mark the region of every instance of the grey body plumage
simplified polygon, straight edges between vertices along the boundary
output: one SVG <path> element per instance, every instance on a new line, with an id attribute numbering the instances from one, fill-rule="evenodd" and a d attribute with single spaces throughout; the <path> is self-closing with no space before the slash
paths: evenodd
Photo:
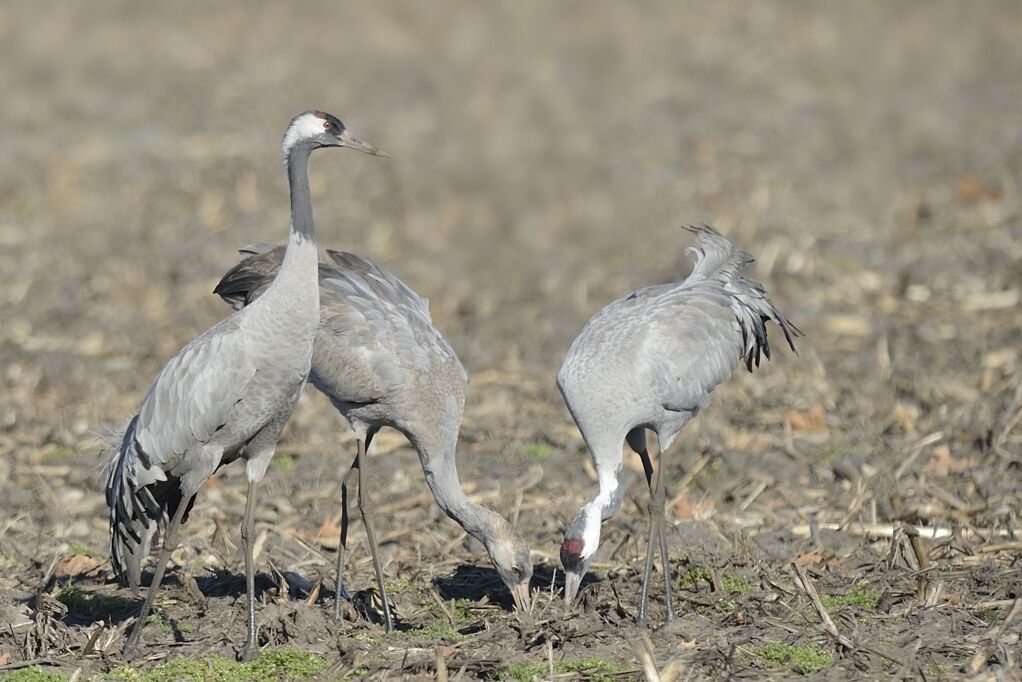
<path id="1" fill-rule="evenodd" d="M 256 486 L 263 476 L 280 435 L 308 378 L 319 315 L 316 241 L 307 171 L 310 152 L 322 147 L 349 147 L 376 154 L 372 147 L 352 137 L 337 118 L 322 112 L 307 112 L 292 119 L 285 134 L 283 148 L 291 193 L 291 224 L 287 249 L 278 273 L 257 303 L 231 315 L 186 345 L 158 374 L 135 417 L 129 422 L 109 461 L 106 492 L 109 507 L 112 564 L 120 579 L 133 587 L 139 586 L 142 565 L 160 531 L 164 533 L 164 545 L 146 600 L 125 647 L 126 654 L 136 654 L 139 636 L 174 545 L 174 536 L 202 484 L 220 467 L 240 458 L 245 460 L 249 489 L 242 534 L 245 541 L 248 597 L 248 633 L 242 657 L 249 658 L 256 653 L 251 535 Z"/>
<path id="2" fill-rule="evenodd" d="M 646 287 L 611 303 L 594 315 L 571 345 L 557 377 L 558 387 L 587 445 L 598 474 L 599 493 L 582 508 L 566 532 L 560 555 L 566 571 L 566 601 L 571 603 L 599 543 L 600 524 L 618 511 L 624 492 L 620 484 L 623 441 L 641 456 L 653 498 L 650 533 L 639 620 L 644 621 L 654 541 L 659 544 L 666 571 L 667 555 L 662 533 L 663 481 L 658 473 L 654 481 L 652 459 L 646 440 L 646 429 L 654 433 L 660 455 L 668 449 L 682 428 L 708 404 L 711 391 L 730 377 L 735 366 L 742 360 L 750 370 L 770 354 L 765 323 L 776 322 L 792 350 L 800 331 L 771 304 L 761 285 L 744 276 L 743 268 L 753 260 L 746 252 L 736 249 L 714 228 L 689 228 L 698 238 L 690 250 L 697 258 L 692 272 L 682 281 Z M 667 584 L 668 617 L 672 614 Z"/>
<path id="3" fill-rule="evenodd" d="M 367 526 L 388 627 L 392 626 L 376 549 L 371 511 L 366 509 L 364 452 L 379 427 L 390 426 L 406 436 L 418 453 L 427 483 L 441 509 L 483 544 L 518 607 L 527 607 L 532 569 L 528 548 L 519 533 L 498 514 L 469 500 L 462 489 L 457 470 L 456 447 L 463 410 L 467 374 L 453 349 L 432 323 L 427 303 L 395 276 L 366 259 L 350 253 L 328 250 L 320 262 L 320 322 L 316 336 L 310 380 L 348 420 L 360 448 L 352 467 L 359 471 L 360 510 Z M 246 257 L 223 277 L 215 292 L 237 309 L 258 300 L 281 261 L 282 248 L 258 245 L 241 250 Z M 340 576 L 347 526 L 347 503 L 342 504 L 342 539 L 338 559 L 338 599 L 343 591 Z"/>

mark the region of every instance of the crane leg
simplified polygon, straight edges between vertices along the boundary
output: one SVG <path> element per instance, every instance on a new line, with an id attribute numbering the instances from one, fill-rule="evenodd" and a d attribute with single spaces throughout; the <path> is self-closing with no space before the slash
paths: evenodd
<path id="1" fill-rule="evenodd" d="M 664 529 L 665 488 L 664 490 L 662 452 L 659 446 L 659 437 L 653 432 L 653 439 L 656 443 L 657 469 L 654 476 L 654 468 L 648 447 L 638 450 L 651 495 L 651 502 L 649 507 L 650 519 L 650 528 L 647 546 L 647 553 L 644 570 L 639 613 L 637 617 L 637 623 L 642 626 L 646 621 L 646 614 L 654 553 L 658 547 L 661 557 L 664 580 L 666 615 L 666 619 L 669 623 L 674 617 L 669 557 Z"/>
<path id="2" fill-rule="evenodd" d="M 161 584 L 171 554 L 177 546 L 176 535 L 186 510 L 190 506 L 191 498 L 187 499 L 182 498 L 179 502 L 176 510 L 167 527 L 162 548 L 154 574 L 138 617 L 131 631 L 123 649 L 123 654 L 127 659 L 135 658 L 139 652 L 138 642 L 157 591 Z"/>
<path id="3" fill-rule="evenodd" d="M 335 597 L 333 609 L 333 615 L 336 620 L 340 620 L 340 603 L 346 592 L 343 583 L 343 572 L 346 552 L 347 534 L 349 518 L 348 513 L 348 482 L 358 468 L 358 458 L 356 457 L 343 478 L 341 484 L 341 510 L 339 539 L 335 570 Z"/>
<path id="4" fill-rule="evenodd" d="M 349 521 L 348 506 L 348 485 L 352 476 L 359 468 L 359 459 L 357 454 L 341 482 L 341 511 L 338 549 L 335 568 L 335 598 L 333 614 L 335 619 L 340 619 L 340 603 L 341 599 L 347 598 L 347 591 L 343 583 L 343 573 L 347 544 L 347 534 Z M 366 433 L 365 449 L 368 450 L 376 431 L 371 429 Z M 361 487 L 361 476 L 359 484 Z"/>
<path id="5" fill-rule="evenodd" d="M 665 619 L 668 623 L 674 619 L 670 563 L 668 549 L 664 529 L 666 524 L 665 511 L 665 484 L 664 455 L 660 447 L 659 436 L 654 433 L 652 439 L 655 443 L 658 465 L 655 487 L 653 491 L 653 500 L 652 509 L 657 525 L 657 532 L 660 549 L 664 584 L 666 614 Z"/>
<path id="6" fill-rule="evenodd" d="M 240 657 L 242 661 L 252 660 L 258 655 L 257 632 L 255 617 L 255 589 L 254 580 L 255 576 L 253 555 L 255 538 L 254 533 L 254 512 L 257 495 L 257 481 L 250 481 L 248 491 L 245 512 L 241 531 L 245 554 L 246 585 L 247 599 L 247 630 L 246 643 Z"/>
<path id="7" fill-rule="evenodd" d="M 385 624 L 385 630 L 389 632 L 393 631 L 393 624 L 379 553 L 377 540 L 373 518 L 374 510 L 369 494 L 367 485 L 368 477 L 366 469 L 366 441 L 359 439 L 358 444 L 359 479 L 358 498 L 358 505 L 365 528 L 381 598 Z"/>

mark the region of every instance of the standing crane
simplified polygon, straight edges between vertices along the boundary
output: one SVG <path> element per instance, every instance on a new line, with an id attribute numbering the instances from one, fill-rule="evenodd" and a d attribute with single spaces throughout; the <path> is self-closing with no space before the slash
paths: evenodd
<path id="1" fill-rule="evenodd" d="M 340 600 L 345 592 L 342 579 L 347 539 L 348 513 L 347 487 L 352 473 L 358 470 L 358 505 L 366 532 L 383 608 L 385 629 L 393 628 L 373 519 L 374 508 L 368 491 L 367 450 L 380 427 L 389 426 L 404 434 L 418 453 L 427 484 L 441 509 L 483 544 L 502 582 L 507 586 L 517 610 L 529 609 L 532 566 L 529 549 L 521 535 L 500 515 L 468 498 L 462 488 L 457 470 L 456 449 L 463 410 L 467 374 L 451 346 L 432 323 L 427 303 L 395 276 L 356 254 L 328 250 L 319 265 L 320 297 L 320 321 L 315 340 L 310 380 L 348 421 L 356 437 L 357 449 L 354 461 L 342 481 L 340 539 L 337 553 L 334 616 L 339 617 Z M 283 246 L 255 245 L 241 251 L 247 256 L 225 275 L 214 291 L 238 310 L 259 303 L 285 258 Z"/>
<path id="2" fill-rule="evenodd" d="M 565 602 L 570 607 L 599 544 L 602 521 L 610 519 L 620 508 L 624 492 L 621 483 L 623 440 L 640 456 L 651 495 L 649 531 L 637 623 L 645 624 L 655 542 L 659 546 L 664 574 L 667 621 L 673 618 L 668 551 L 663 531 L 665 499 L 663 455 L 686 424 L 708 405 L 711 391 L 730 376 L 740 360 L 752 371 L 762 356 L 771 357 L 765 324 L 769 319 L 780 327 L 790 348 L 795 351 L 793 338 L 803 334 L 772 305 L 761 285 L 743 276 L 743 268 L 753 260 L 749 254 L 736 248 L 713 227 L 686 228 L 697 236 L 695 245 L 686 250 L 697 258 L 691 274 L 682 281 L 646 287 L 611 303 L 593 316 L 572 344 L 557 377 L 558 386 L 588 448 L 598 476 L 599 493 L 582 507 L 565 533 L 559 554 L 565 571 Z M 653 448 L 647 446 L 646 429 L 653 433 Z M 653 458 L 658 462 L 654 477 Z"/>
<path id="3" fill-rule="evenodd" d="M 279 436 L 308 378 L 319 315 L 318 256 L 307 167 L 311 152 L 322 147 L 347 147 L 378 156 L 384 154 L 352 136 L 337 117 L 319 111 L 300 114 L 291 121 L 282 143 L 291 196 L 291 227 L 282 265 L 258 303 L 229 316 L 186 345 L 159 373 L 137 413 L 128 423 L 109 459 L 105 497 L 110 510 L 111 564 L 122 583 L 138 589 L 143 562 L 163 532 L 163 546 L 147 595 L 124 648 L 129 657 L 137 655 L 139 638 L 176 541 L 176 533 L 194 503 L 196 493 L 218 468 L 237 459 L 245 460 L 248 489 L 242 533 L 244 543 L 247 597 L 247 639 L 241 657 L 248 660 L 258 653 L 254 610 L 253 517 L 257 488 L 274 453 Z"/>

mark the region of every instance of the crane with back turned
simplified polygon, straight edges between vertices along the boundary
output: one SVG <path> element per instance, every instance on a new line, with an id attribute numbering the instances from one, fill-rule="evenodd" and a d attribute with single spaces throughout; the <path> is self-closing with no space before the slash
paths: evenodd
<path id="1" fill-rule="evenodd" d="M 802 333 L 772 305 L 761 285 L 745 277 L 742 269 L 753 260 L 746 252 L 737 249 L 711 226 L 688 229 L 696 235 L 694 268 L 688 277 L 678 282 L 646 287 L 611 303 L 593 316 L 572 344 L 557 377 L 558 386 L 590 452 L 598 477 L 599 494 L 582 507 L 565 533 L 559 554 L 565 571 L 565 601 L 570 607 L 599 545 L 602 522 L 612 517 L 619 509 L 624 493 L 621 483 L 623 441 L 640 456 L 651 494 L 650 523 L 637 623 L 645 624 L 654 549 L 659 549 L 663 566 L 667 620 L 673 619 L 668 552 L 664 534 L 664 454 L 684 426 L 708 405 L 712 389 L 729 378 L 740 360 L 751 371 L 763 355 L 770 358 L 765 322 L 776 322 L 794 352 L 794 338 Z M 651 448 L 645 431 L 653 432 Z"/>
<path id="2" fill-rule="evenodd" d="M 373 519 L 373 505 L 368 491 L 367 450 L 377 430 L 388 425 L 405 435 L 418 454 L 427 484 L 441 509 L 483 544 L 502 582 L 509 590 L 516 609 L 529 609 L 532 566 L 529 550 L 523 538 L 503 517 L 466 497 L 457 471 L 456 450 L 468 376 L 451 346 L 432 323 L 427 303 L 395 276 L 366 259 L 350 253 L 328 250 L 319 265 L 321 311 L 316 335 L 310 380 L 348 421 L 356 437 L 357 455 L 342 481 L 340 538 L 336 564 L 335 617 L 344 591 L 342 576 L 347 540 L 347 487 L 352 473 L 358 471 L 358 505 L 365 528 L 383 608 L 385 628 L 393 627 Z M 264 295 L 284 257 L 283 248 L 258 245 L 242 250 L 246 257 L 226 274 L 214 291 L 237 309 L 254 304 Z"/>
<path id="3" fill-rule="evenodd" d="M 322 147 L 347 147 L 379 156 L 380 152 L 352 136 L 335 116 L 321 112 L 306 112 L 292 119 L 282 142 L 291 196 L 291 226 L 282 265 L 258 303 L 228 317 L 186 345 L 159 373 L 136 415 L 129 421 L 109 457 L 105 497 L 110 510 L 111 561 L 120 581 L 138 589 L 142 565 L 161 532 L 164 544 L 144 602 L 124 648 L 127 656 L 137 655 L 139 638 L 176 541 L 176 532 L 191 508 L 200 487 L 220 467 L 240 458 L 245 461 L 248 492 L 243 525 L 247 597 L 247 637 L 241 656 L 246 660 L 258 653 L 254 609 L 253 522 L 257 488 L 274 453 L 279 436 L 296 403 L 309 374 L 319 314 L 318 258 L 307 167 L 311 152 Z"/>

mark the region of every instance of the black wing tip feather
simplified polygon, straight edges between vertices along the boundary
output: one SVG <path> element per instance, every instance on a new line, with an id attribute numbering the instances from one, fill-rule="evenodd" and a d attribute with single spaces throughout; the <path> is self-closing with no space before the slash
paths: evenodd
<path id="1" fill-rule="evenodd" d="M 254 269 L 248 261 L 250 257 L 243 260 L 234 266 L 225 274 L 214 288 L 213 293 L 219 296 L 226 302 L 236 307 L 247 305 L 250 301 L 250 293 L 262 286 L 265 275 Z"/>
<path id="2" fill-rule="evenodd" d="M 176 481 L 153 485 L 137 486 L 134 467 L 152 460 L 144 454 L 135 434 L 137 415 L 129 423 L 116 449 L 112 452 L 106 487 L 106 500 L 110 510 L 109 532 L 110 536 L 111 562 L 116 578 L 121 585 L 137 588 L 140 582 L 141 567 L 151 543 L 157 542 L 161 531 L 166 522 L 168 508 L 175 508 L 180 503 L 181 493 Z"/>
<path id="3" fill-rule="evenodd" d="M 268 281 L 273 279 L 283 259 L 284 247 L 271 245 L 266 243 L 257 243 L 238 249 L 244 257 L 227 271 L 213 289 L 213 293 L 237 309 L 251 303 L 253 293 L 262 289 Z"/>

